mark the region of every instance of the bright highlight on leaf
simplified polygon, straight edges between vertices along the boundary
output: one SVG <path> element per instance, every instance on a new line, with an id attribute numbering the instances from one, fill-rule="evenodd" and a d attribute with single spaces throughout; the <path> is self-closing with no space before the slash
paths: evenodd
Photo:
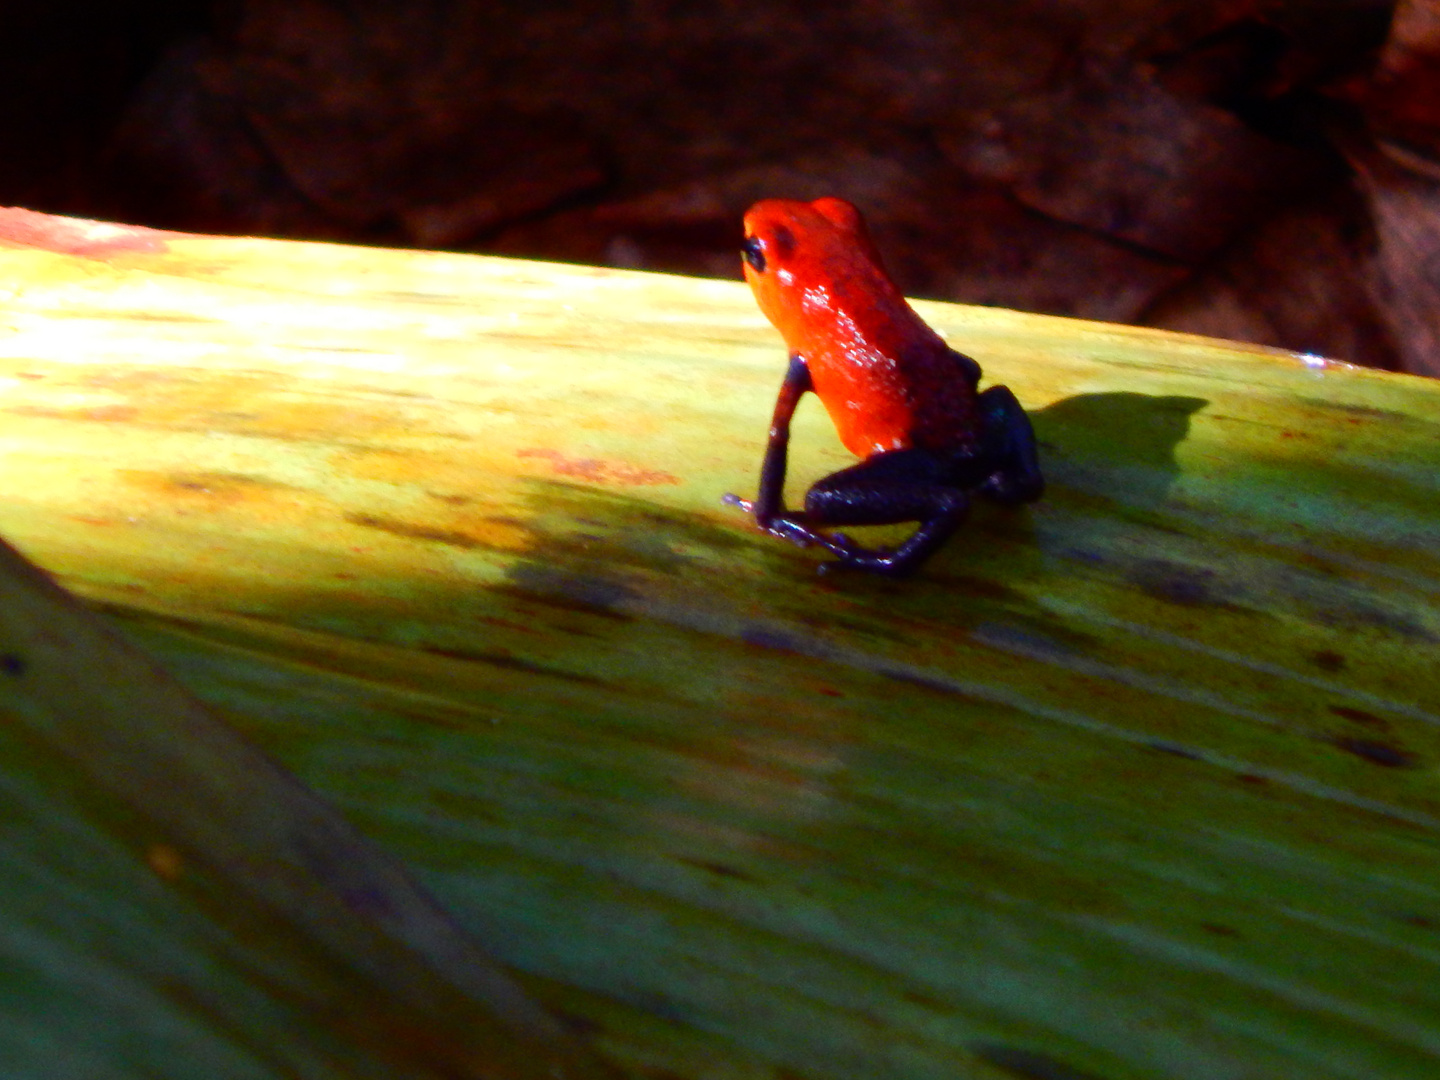
<path id="1" fill-rule="evenodd" d="M 753 485 L 784 350 L 739 284 L 449 255 L 163 235 L 10 213 L 0 323 L 0 531 L 353 824 L 437 896 L 436 935 L 454 919 L 623 1071 L 692 1077 L 1430 1077 L 1440 1065 L 1440 682 L 1440 385 L 1212 341 L 984 309 L 917 304 L 925 319 L 1012 389 L 1034 419 L 1049 487 L 1044 501 L 1018 513 L 983 508 L 912 581 L 814 575 L 817 556 L 765 538 L 718 501 Z M 237 891 L 236 836 L 283 865 L 325 810 L 276 773 L 258 832 L 185 823 L 188 789 L 157 777 L 252 775 L 208 736 L 161 738 L 133 684 L 81 663 L 35 698 L 0 672 L 6 791 L 15 882 L 0 911 L 3 1005 L 28 1034 L 0 1052 L 13 1075 L 197 1075 L 380 1075 L 439 1068 L 430 1028 L 398 1030 L 351 1006 L 388 981 L 377 955 L 408 957 L 375 1007 L 456 975 L 399 930 L 333 930 L 323 908 Z M 813 402 L 796 417 L 789 495 L 850 460 Z M 37 717 L 76 694 L 137 718 L 40 738 Z M 44 624 L 7 599 L 4 645 Z M 87 781 L 123 759 L 125 788 Z M 362 875 L 350 856 L 314 865 Z"/>

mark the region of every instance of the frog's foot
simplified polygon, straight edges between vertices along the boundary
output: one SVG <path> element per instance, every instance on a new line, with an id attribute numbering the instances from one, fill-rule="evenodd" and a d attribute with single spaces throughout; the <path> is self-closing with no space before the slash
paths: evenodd
<path id="1" fill-rule="evenodd" d="M 818 569 L 822 574 L 841 569 L 853 569 L 891 577 L 904 577 L 914 572 L 959 527 L 968 512 L 969 498 L 962 492 L 951 489 L 938 492 L 935 500 L 936 512 L 925 520 L 908 539 L 896 547 L 866 548 L 853 544 L 842 534 L 834 534 L 835 545 L 826 547 L 838 557 L 835 562 L 825 564 Z"/>
<path id="2" fill-rule="evenodd" d="M 837 560 L 820 564 L 817 568 L 817 574 L 826 575 L 848 570 L 856 570 L 891 577 L 905 577 L 913 573 L 918 567 L 920 560 L 913 555 L 888 548 L 867 549 L 852 545 L 843 553 L 836 550 Z"/>
<path id="3" fill-rule="evenodd" d="M 778 514 L 765 521 L 757 520 L 757 526 L 766 533 L 787 540 L 801 547 L 808 547 L 818 542 L 814 534 L 798 521 L 785 514 Z M 755 502 L 741 497 L 733 493 L 726 493 L 721 500 L 724 505 L 736 507 L 744 513 L 755 516 Z"/>
<path id="4" fill-rule="evenodd" d="M 890 547 L 864 548 L 852 542 L 843 534 L 833 534 L 840 543 L 828 549 L 837 556 L 836 560 L 820 564 L 817 568 L 817 574 L 826 575 L 849 570 L 853 570 L 895 577 L 904 577 L 914 572 L 918 565 L 915 555 L 905 550 L 903 546 L 900 550 Z"/>
<path id="5" fill-rule="evenodd" d="M 803 548 L 818 546 L 843 559 L 865 550 L 858 548 L 844 533 L 830 533 L 813 528 L 807 521 L 798 515 L 777 515 L 762 527 L 765 532 Z"/>
<path id="6" fill-rule="evenodd" d="M 819 546 L 839 556 L 844 556 L 857 549 L 843 534 L 829 534 L 811 528 L 801 514 L 776 514 L 764 523 L 757 523 L 762 531 L 803 548 Z M 754 515 L 754 503 L 730 492 L 721 497 L 723 504 L 735 507 L 748 514 Z"/>

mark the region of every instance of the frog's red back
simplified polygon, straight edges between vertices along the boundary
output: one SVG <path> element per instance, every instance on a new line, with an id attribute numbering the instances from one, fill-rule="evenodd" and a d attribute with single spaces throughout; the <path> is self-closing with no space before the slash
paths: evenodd
<path id="1" fill-rule="evenodd" d="M 789 200 L 763 200 L 745 214 L 746 237 L 758 242 L 763 258 L 763 270 L 747 260 L 744 272 L 762 311 L 781 333 L 789 349 L 804 356 L 815 392 L 825 406 L 844 445 L 862 459 L 884 451 L 914 447 L 939 450 L 973 446 L 978 423 L 974 391 L 944 341 L 917 316 L 888 277 L 857 209 L 841 199 L 825 198 L 811 203 Z"/>

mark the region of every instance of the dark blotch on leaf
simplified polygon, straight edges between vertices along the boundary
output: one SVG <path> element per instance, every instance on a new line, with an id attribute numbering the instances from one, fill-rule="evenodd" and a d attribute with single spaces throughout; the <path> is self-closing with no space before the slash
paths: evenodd
<path id="1" fill-rule="evenodd" d="M 1226 602 L 1221 590 L 1223 585 L 1214 569 L 1190 566 L 1161 559 L 1144 559 L 1134 566 L 1129 575 L 1136 587 L 1153 598 L 1183 607 L 1218 606 Z"/>
<path id="2" fill-rule="evenodd" d="M 1233 928 L 1223 924 L 1203 922 L 1199 924 L 1202 929 L 1217 936 L 1232 937 L 1240 937 L 1239 932 Z"/>
<path id="3" fill-rule="evenodd" d="M 1076 1069 L 1041 1052 L 1028 1050 L 997 1044 L 974 1044 L 970 1048 L 980 1059 L 1026 1080 L 1102 1080 L 1098 1075 Z"/>
<path id="4" fill-rule="evenodd" d="M 748 873 L 718 862 L 680 857 L 676 860 L 681 863 L 718 876 L 749 882 L 756 882 L 756 878 Z"/>
<path id="5" fill-rule="evenodd" d="M 363 514 L 345 514 L 344 519 L 347 523 L 384 532 L 402 538 L 435 542 L 462 549 L 471 549 L 491 546 L 459 531 L 409 523 L 401 520 Z"/>
<path id="6" fill-rule="evenodd" d="M 1311 654 L 1311 661 L 1317 667 L 1326 672 L 1336 672 L 1343 669 L 1346 665 L 1345 657 L 1337 652 L 1329 650 L 1320 650 Z"/>
<path id="7" fill-rule="evenodd" d="M 801 651 L 801 642 L 793 636 L 784 632 L 760 627 L 746 627 L 741 634 L 741 639 L 745 644 L 786 653 L 799 655 Z"/>
<path id="8" fill-rule="evenodd" d="M 13 677 L 23 676 L 28 667 L 26 662 L 20 655 L 9 653 L 0 654 L 0 672 Z"/>
<path id="9" fill-rule="evenodd" d="M 477 650 L 444 648 L 438 646 L 420 645 L 420 649 L 424 652 L 452 659 L 484 664 L 512 671 L 558 679 L 591 686 L 605 686 L 604 681 L 593 676 L 572 672 L 556 667 L 531 661 L 501 653 Z"/>
<path id="10" fill-rule="evenodd" d="M 1413 753 L 1380 741 L 1349 738 L 1334 739 L 1334 744 L 1339 748 L 1380 766 L 1392 768 L 1412 768 L 1418 764 L 1418 759 Z"/>
<path id="11" fill-rule="evenodd" d="M 1329 710 L 1334 714 L 1343 718 L 1365 726 L 1383 729 L 1388 727 L 1387 722 L 1380 717 L 1361 709 L 1346 706 L 1330 705 Z"/>

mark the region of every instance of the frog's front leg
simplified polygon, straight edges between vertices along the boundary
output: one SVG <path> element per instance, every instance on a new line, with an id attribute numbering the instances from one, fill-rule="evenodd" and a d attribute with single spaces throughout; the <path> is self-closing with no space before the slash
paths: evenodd
<path id="1" fill-rule="evenodd" d="M 787 371 L 778 394 L 761 469 L 758 496 L 753 502 L 728 492 L 721 500 L 753 515 L 757 524 L 762 530 L 803 547 L 822 545 L 835 552 L 838 541 L 808 528 L 805 515 L 787 511 L 784 505 L 783 490 L 786 477 L 790 424 L 801 396 L 813 389 L 808 366 L 800 353 L 791 353 Z"/>

